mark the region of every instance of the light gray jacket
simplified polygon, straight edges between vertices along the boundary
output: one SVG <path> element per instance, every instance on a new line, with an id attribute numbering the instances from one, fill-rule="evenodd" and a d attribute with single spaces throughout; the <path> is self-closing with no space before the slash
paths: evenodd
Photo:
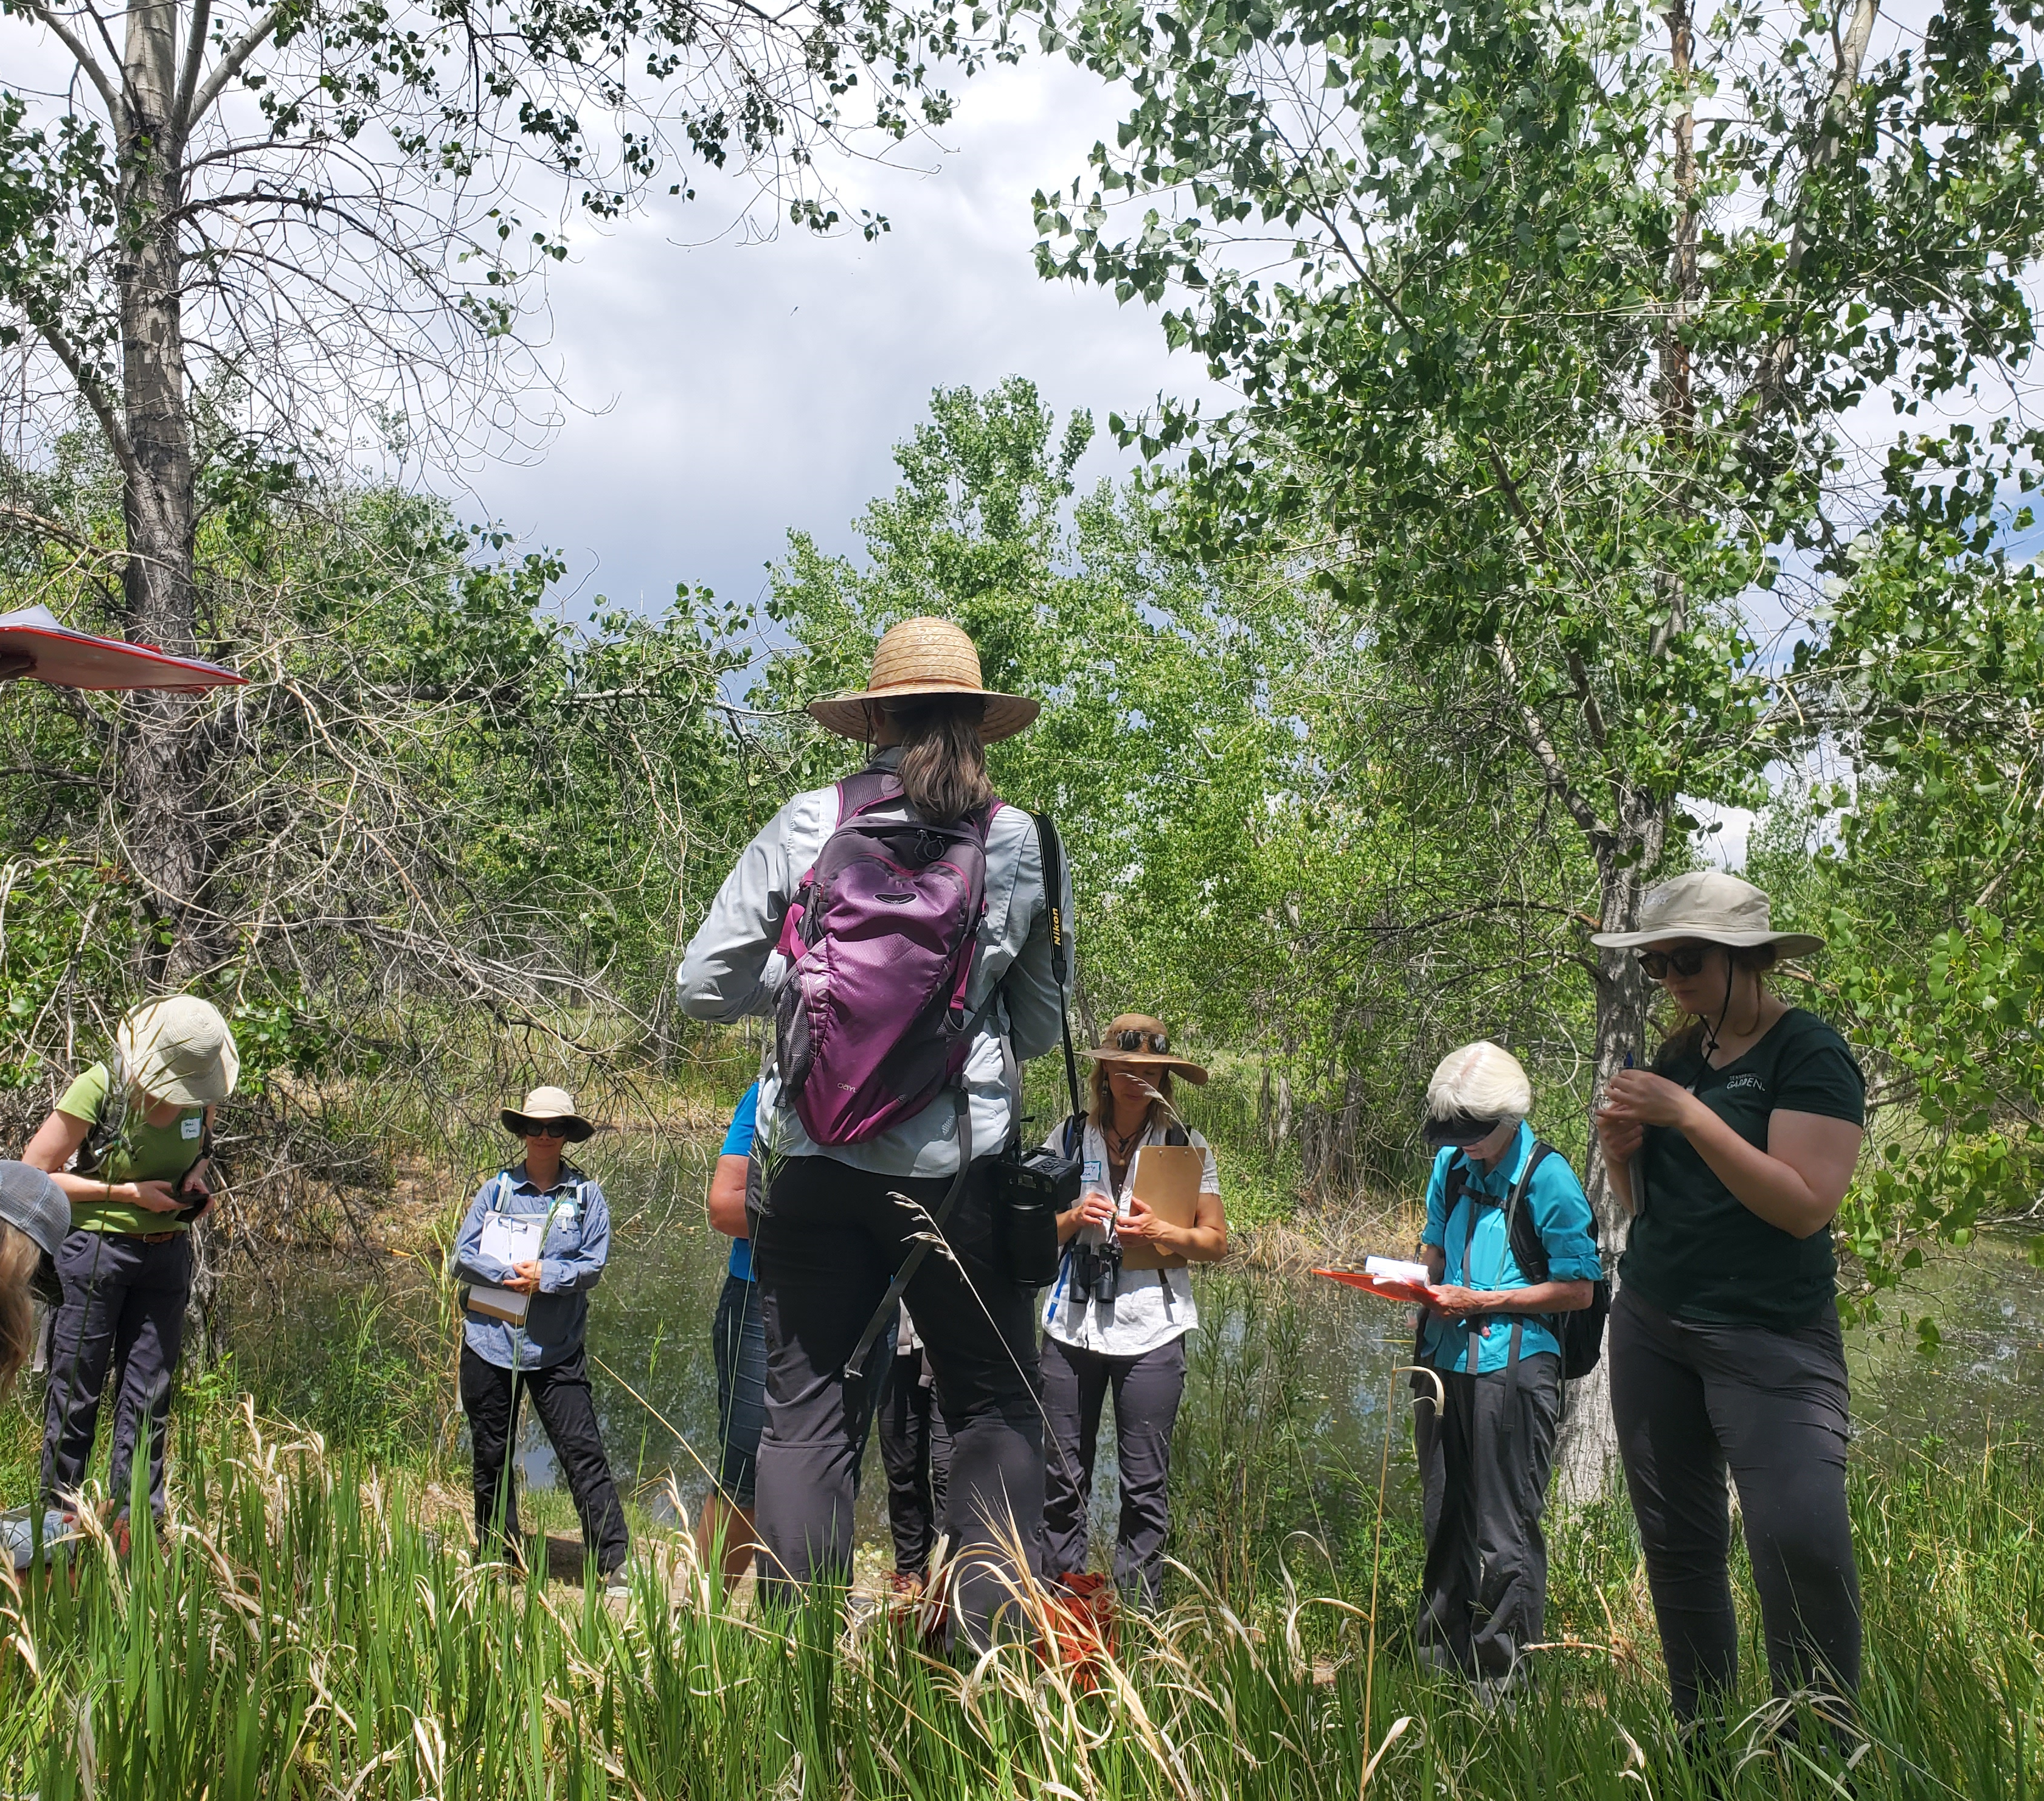
<path id="1" fill-rule="evenodd" d="M 1051 975 L 1043 860 L 1034 823 L 1025 811 L 1004 806 L 993 816 L 986 850 L 986 906 L 979 958 L 966 1001 L 975 1011 L 997 987 L 1005 989 L 977 1033 L 965 1070 L 975 1159 L 999 1152 L 1017 1122 L 1020 1072 L 1011 1083 L 1000 1045 L 1005 1032 L 1018 1060 L 1041 1055 L 1059 1043 L 1059 997 Z M 720 1023 L 771 1012 L 787 964 L 775 949 L 786 911 L 839 819 L 836 786 L 798 794 L 754 838 L 724 883 L 686 952 L 678 977 L 680 1007 L 691 1018 Z M 955 1101 L 945 1092 L 920 1113 L 862 1144 L 819 1148 L 809 1139 L 792 1106 L 780 1106 L 778 1076 L 770 1068 L 760 1083 L 759 1129 L 761 1152 L 777 1156 L 827 1155 L 855 1168 L 891 1175 L 929 1177 L 955 1172 L 958 1160 Z M 1067 864 L 1062 901 L 1070 966 L 1074 919 Z M 878 753 L 873 766 L 891 769 L 899 760 L 898 748 Z"/>

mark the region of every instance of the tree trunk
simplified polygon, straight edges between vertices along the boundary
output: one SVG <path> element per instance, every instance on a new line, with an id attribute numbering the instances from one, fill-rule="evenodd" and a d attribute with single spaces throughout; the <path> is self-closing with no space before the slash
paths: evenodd
<path id="1" fill-rule="evenodd" d="M 1566 1412 L 1557 1448 L 1556 1474 L 1559 1496 L 1566 1504 L 1581 1505 L 1599 1498 L 1616 1478 L 1617 1441 L 1611 1408 L 1608 1353 L 1589 1376 L 1567 1385 Z M 1644 1035 L 1649 985 L 1631 951 L 1604 949 L 1597 953 L 1593 1104 L 1629 1059 L 1642 1066 L 1646 1061 Z M 1667 807 L 1635 792 L 1627 796 L 1619 844 L 1599 848 L 1601 924 L 1603 929 L 1623 932 L 1633 927 L 1643 883 L 1641 872 L 1657 868 L 1665 845 Z M 1627 1218 L 1616 1202 L 1593 1127 L 1589 1136 L 1585 1185 L 1615 1294 L 1616 1260 L 1623 1246 Z"/>
<path id="2" fill-rule="evenodd" d="M 124 583 L 129 634 L 178 655 L 198 655 L 194 598 L 195 475 L 182 315 L 183 263 L 176 214 L 182 202 L 182 145 L 175 140 L 179 10 L 171 0 L 143 0 L 127 12 L 123 75 L 126 103 L 120 156 L 124 248 L 118 272 L 122 345 L 122 414 L 131 452 L 124 471 L 123 507 L 129 552 Z M 129 860 L 170 930 L 167 946 L 151 933 L 148 974 L 156 985 L 178 986 L 213 960 L 200 910 L 206 872 L 195 702 L 185 695 L 149 691 L 129 696 L 121 782 Z"/>

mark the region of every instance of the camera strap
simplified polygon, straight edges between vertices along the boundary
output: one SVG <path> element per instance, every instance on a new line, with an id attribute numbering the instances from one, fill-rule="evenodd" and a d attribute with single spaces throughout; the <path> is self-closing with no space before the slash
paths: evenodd
<path id="1" fill-rule="evenodd" d="M 1032 814 L 1037 832 L 1047 907 L 1051 970 L 1058 992 L 1063 1055 L 1072 1116 L 1083 1115 L 1066 998 L 1068 970 L 1067 952 L 1062 908 L 1064 876 L 1062 849 L 1055 828 L 1047 813 Z"/>

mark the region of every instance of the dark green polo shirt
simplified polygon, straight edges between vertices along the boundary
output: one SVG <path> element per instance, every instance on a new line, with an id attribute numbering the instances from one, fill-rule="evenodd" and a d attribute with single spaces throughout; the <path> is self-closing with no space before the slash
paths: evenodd
<path id="1" fill-rule="evenodd" d="M 1807 1326 L 1835 1301 L 1836 1264 L 1830 1226 L 1803 1240 L 1760 1218 L 1736 1199 L 1678 1129 L 1648 1126 L 1635 1170 L 1643 1180 L 1646 1210 L 1633 1220 L 1620 1278 L 1666 1314 L 1700 1322 L 1751 1325 L 1788 1332 Z M 1842 1037 L 1815 1014 L 1792 1008 L 1749 1051 L 1723 1068 L 1712 1068 L 1699 1048 L 1663 1056 L 1656 1072 L 1687 1087 L 1750 1144 L 1766 1149 L 1770 1115 L 1778 1109 L 1865 1124 L 1865 1079 Z"/>

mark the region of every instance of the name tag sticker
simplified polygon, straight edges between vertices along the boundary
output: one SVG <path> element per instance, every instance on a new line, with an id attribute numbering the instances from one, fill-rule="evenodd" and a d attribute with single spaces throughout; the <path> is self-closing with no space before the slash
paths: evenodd
<path id="1" fill-rule="evenodd" d="M 1103 1179 L 1103 1167 L 1101 1160 L 1085 1160 L 1082 1164 L 1082 1181 L 1086 1183 L 1099 1183 Z"/>
<path id="2" fill-rule="evenodd" d="M 194 1117 L 182 1119 L 180 1123 L 181 1137 L 185 1140 L 194 1141 L 199 1139 L 202 1134 L 203 1122 L 202 1118 Z"/>

